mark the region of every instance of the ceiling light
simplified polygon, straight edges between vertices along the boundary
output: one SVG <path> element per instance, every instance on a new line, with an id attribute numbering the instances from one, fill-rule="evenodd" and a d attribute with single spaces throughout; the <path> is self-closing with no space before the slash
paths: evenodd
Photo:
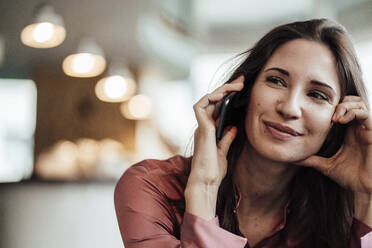
<path id="1" fill-rule="evenodd" d="M 149 119 L 151 115 L 152 109 L 152 103 L 149 97 L 144 95 L 137 95 L 133 97 L 128 101 L 123 103 L 122 103 L 120 107 L 120 110 L 123 116 L 128 119 L 136 120 L 140 120 Z"/>
<path id="2" fill-rule="evenodd" d="M 48 48 L 55 47 L 59 45 L 64 41 L 66 36 L 66 32 L 63 21 L 62 17 L 56 13 L 51 5 L 47 4 L 41 4 L 36 8 L 35 15 L 33 23 L 28 25 L 22 30 L 21 35 L 21 40 L 24 45 L 36 48 Z"/>
<path id="3" fill-rule="evenodd" d="M 94 77 L 99 75 L 105 70 L 106 66 L 106 62 L 103 51 L 97 44 L 94 39 L 90 38 L 85 38 L 80 41 L 79 46 L 77 50 L 77 53 L 69 55 L 64 59 L 63 64 L 63 71 L 68 75 L 74 77 Z"/>
<path id="4" fill-rule="evenodd" d="M 110 102 L 122 102 L 127 100 L 132 97 L 136 90 L 136 84 L 131 73 L 125 64 L 117 63 L 113 63 L 108 70 L 108 76 L 103 78 L 98 81 L 95 87 L 95 91 L 96 95 L 101 101 Z"/>

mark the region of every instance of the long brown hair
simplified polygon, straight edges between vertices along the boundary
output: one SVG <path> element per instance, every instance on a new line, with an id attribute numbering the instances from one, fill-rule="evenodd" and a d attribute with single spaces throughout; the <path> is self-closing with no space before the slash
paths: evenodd
<path id="1" fill-rule="evenodd" d="M 279 47 L 289 41 L 296 39 L 304 39 L 325 44 L 332 52 L 335 58 L 338 76 L 341 84 L 341 101 L 345 95 L 358 95 L 368 104 L 366 90 L 362 80 L 361 70 L 352 44 L 343 26 L 327 19 L 315 19 L 302 22 L 295 22 L 276 27 L 259 40 L 251 49 L 241 54 L 248 56 L 237 68 L 226 83 L 231 82 L 242 74 L 245 74 L 245 86 L 239 94 L 239 101 L 246 102 L 239 106 L 238 114 L 234 118 L 238 133 L 228 152 L 228 167 L 226 176 L 220 185 L 217 202 L 217 214 L 222 227 L 230 232 L 237 233 L 237 222 L 233 210 L 235 203 L 236 190 L 232 178 L 237 160 L 241 153 L 247 139 L 244 127 L 244 122 L 251 89 L 254 81 L 268 60 Z M 354 212 L 352 192 L 343 188 L 313 168 L 300 168 L 291 183 L 290 200 L 290 211 L 287 217 L 287 226 L 296 225 L 295 232 L 283 233 L 288 238 L 304 242 L 311 247 L 336 247 L 345 248 L 349 247 L 350 231 Z M 329 157 L 335 154 L 343 142 L 346 130 L 345 125 L 334 124 L 317 155 Z M 301 246 L 301 242 L 297 245 Z"/>

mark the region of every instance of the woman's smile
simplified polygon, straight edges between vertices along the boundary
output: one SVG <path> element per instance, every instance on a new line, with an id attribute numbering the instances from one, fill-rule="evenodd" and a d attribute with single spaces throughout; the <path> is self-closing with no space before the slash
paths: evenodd
<path id="1" fill-rule="evenodd" d="M 286 140 L 295 138 L 303 135 L 294 129 L 288 126 L 280 124 L 280 123 L 271 122 L 267 121 L 263 121 L 264 125 L 265 125 L 266 129 L 270 135 L 276 139 L 282 140 Z"/>

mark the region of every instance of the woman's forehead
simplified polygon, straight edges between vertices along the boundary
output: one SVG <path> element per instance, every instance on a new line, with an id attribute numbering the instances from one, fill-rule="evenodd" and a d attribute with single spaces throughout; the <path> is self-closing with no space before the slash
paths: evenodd
<path id="1" fill-rule="evenodd" d="M 292 65 L 295 64 L 298 68 L 302 68 L 302 65 L 310 65 L 322 67 L 326 66 L 328 70 L 329 68 L 336 72 L 336 62 L 333 54 L 329 48 L 325 45 L 321 43 L 313 41 L 309 41 L 304 39 L 298 39 L 287 42 L 278 48 L 277 48 L 266 64 L 266 66 L 272 63 L 288 64 Z M 297 63 L 301 61 L 303 63 Z"/>
<path id="2" fill-rule="evenodd" d="M 321 43 L 313 41 L 309 41 L 304 39 L 297 39 L 288 42 L 279 47 L 273 54 L 262 69 L 261 72 L 267 71 L 271 68 L 279 68 L 288 72 L 289 77 L 297 79 L 304 78 L 311 80 L 325 81 L 335 88 L 340 88 L 338 73 L 334 56 L 331 50 L 325 45 Z"/>

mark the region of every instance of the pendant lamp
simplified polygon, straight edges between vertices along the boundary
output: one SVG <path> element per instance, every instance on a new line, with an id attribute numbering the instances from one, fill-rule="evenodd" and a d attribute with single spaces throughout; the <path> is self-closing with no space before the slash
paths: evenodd
<path id="1" fill-rule="evenodd" d="M 63 61 L 62 67 L 65 74 L 72 77 L 81 77 L 85 78 L 90 77 L 94 77 L 100 75 L 105 70 L 106 66 L 106 61 L 104 57 L 104 53 L 102 49 L 98 45 L 94 39 L 89 37 L 81 39 L 76 53 L 67 56 Z"/>
<path id="2" fill-rule="evenodd" d="M 66 36 L 66 32 L 63 21 L 62 17 L 56 13 L 52 5 L 44 3 L 36 7 L 33 22 L 22 29 L 20 36 L 22 43 L 27 46 L 35 48 L 50 48 L 55 47 L 59 45 L 64 41 Z"/>
<path id="3" fill-rule="evenodd" d="M 98 81 L 95 87 L 95 93 L 98 99 L 102 101 L 109 102 L 122 102 L 127 100 L 132 97 L 136 90 L 136 84 L 134 78 L 132 74 L 128 68 L 125 63 L 119 62 L 114 62 L 109 65 L 108 71 L 106 76 Z"/>

